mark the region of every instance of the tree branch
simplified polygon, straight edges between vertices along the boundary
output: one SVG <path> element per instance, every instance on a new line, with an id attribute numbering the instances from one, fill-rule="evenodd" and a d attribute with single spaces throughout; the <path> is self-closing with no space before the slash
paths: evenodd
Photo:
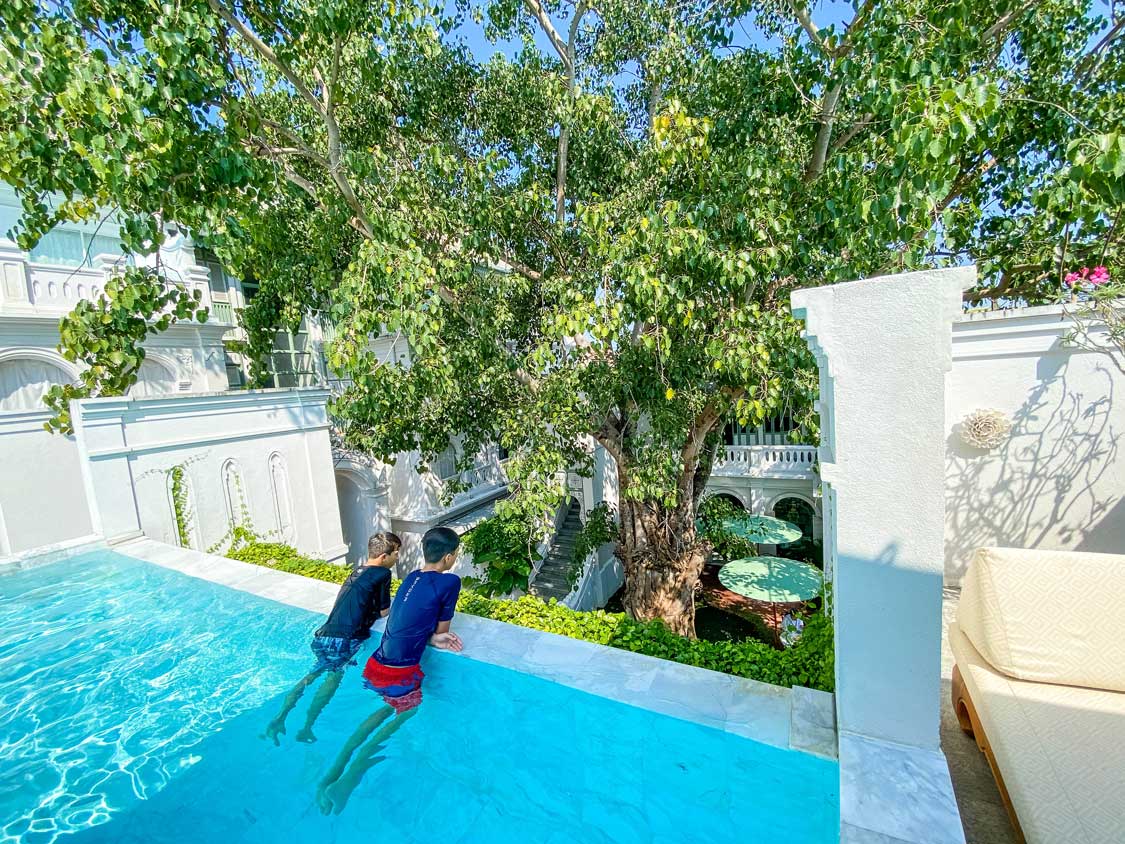
<path id="1" fill-rule="evenodd" d="M 1125 30 L 1125 15 L 1110 28 L 1106 34 L 1079 63 L 1076 81 L 1079 86 L 1084 85 L 1098 64 L 1097 57 L 1115 41 Z"/>
<path id="2" fill-rule="evenodd" d="M 832 52 L 820 34 L 819 28 L 812 20 L 807 7 L 801 0 L 788 0 L 789 7 L 810 39 L 821 51 L 830 56 Z"/>
<path id="3" fill-rule="evenodd" d="M 1037 0 L 1029 0 L 1022 5 L 1003 15 L 985 32 L 982 40 L 986 42 L 990 41 L 999 35 L 1005 34 L 1008 28 L 1020 17 L 1036 5 Z"/>
<path id="4" fill-rule="evenodd" d="M 208 0 L 209 7 L 242 37 L 260 57 L 280 72 L 294 88 L 300 97 L 309 103 L 324 122 L 328 137 L 328 149 L 329 173 L 358 222 L 354 227 L 368 238 L 372 238 L 374 233 L 369 220 L 350 183 L 343 173 L 341 165 L 342 156 L 339 126 L 333 114 L 333 101 L 328 90 L 324 90 L 325 100 L 318 99 L 312 91 L 288 65 L 252 30 L 216 0 Z M 318 78 L 319 72 L 313 71 Z"/>
<path id="5" fill-rule="evenodd" d="M 537 0 L 524 0 L 524 4 L 534 16 L 547 36 L 563 64 L 569 69 L 569 61 L 567 45 L 558 33 L 545 10 Z"/>
<path id="6" fill-rule="evenodd" d="M 560 224 L 565 220 L 565 195 L 567 175 L 569 141 L 570 135 L 569 121 L 573 113 L 576 82 L 576 47 L 575 43 L 578 27 L 587 9 L 585 0 L 580 0 L 570 21 L 568 40 L 565 46 L 566 56 L 564 63 L 567 69 L 567 114 L 560 123 L 556 177 L 556 222 Z"/>
<path id="7" fill-rule="evenodd" d="M 823 171 L 826 160 L 834 122 L 836 109 L 842 90 L 842 83 L 837 83 L 826 88 L 822 101 L 820 115 L 818 120 L 819 126 L 804 176 L 806 181 L 812 181 L 819 177 Z"/>
<path id="8" fill-rule="evenodd" d="M 301 97 L 311 104 L 317 112 L 323 115 L 323 106 L 308 87 L 284 61 L 254 32 L 233 14 L 222 6 L 215 0 L 208 0 L 209 6 L 221 19 L 238 32 L 257 53 L 285 77 Z"/>

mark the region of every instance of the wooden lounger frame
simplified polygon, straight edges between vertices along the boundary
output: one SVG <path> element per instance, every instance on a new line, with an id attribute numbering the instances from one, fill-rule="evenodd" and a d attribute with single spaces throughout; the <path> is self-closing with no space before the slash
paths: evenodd
<path id="1" fill-rule="evenodd" d="M 958 667 L 954 665 L 952 677 L 952 703 L 961 729 L 976 740 L 977 746 L 986 757 L 1019 844 L 1027 844 L 1016 813 L 989 743 Z"/>

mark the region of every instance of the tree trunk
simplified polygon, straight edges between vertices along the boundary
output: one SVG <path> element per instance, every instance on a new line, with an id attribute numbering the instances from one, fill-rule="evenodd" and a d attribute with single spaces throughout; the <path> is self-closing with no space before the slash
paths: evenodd
<path id="1" fill-rule="evenodd" d="M 623 496 L 620 500 L 621 531 L 616 551 L 625 568 L 625 607 L 631 616 L 642 621 L 660 619 L 676 634 L 695 638 L 694 594 L 709 550 L 696 536 L 693 506 L 670 508 L 658 502 L 628 500 Z"/>

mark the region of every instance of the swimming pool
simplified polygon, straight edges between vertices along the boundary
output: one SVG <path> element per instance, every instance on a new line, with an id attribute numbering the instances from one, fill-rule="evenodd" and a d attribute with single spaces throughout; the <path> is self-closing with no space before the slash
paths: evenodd
<path id="1" fill-rule="evenodd" d="M 579 691 L 527 674 L 432 650 L 425 656 L 425 701 L 412 719 L 384 741 L 374 734 L 335 787 L 317 790 L 353 731 L 382 706 L 351 667 L 313 727 L 314 743 L 295 741 L 319 684 L 309 687 L 289 717 L 278 747 L 262 736 L 286 694 L 311 666 L 308 638 L 321 619 L 316 614 L 209 583 L 107 550 L 97 550 L 52 563 L 0 573 L 0 842 L 371 842 L 656 842 L 780 840 L 790 844 L 825 844 L 839 840 L 838 765 Z M 374 639 L 359 655 L 360 666 L 374 646 Z"/>

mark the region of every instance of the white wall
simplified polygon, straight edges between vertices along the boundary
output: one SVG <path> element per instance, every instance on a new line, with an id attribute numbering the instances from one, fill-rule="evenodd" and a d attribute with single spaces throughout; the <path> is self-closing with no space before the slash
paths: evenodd
<path id="1" fill-rule="evenodd" d="M 1125 375 L 1122 357 L 1067 346 L 1062 340 L 1072 325 L 1059 306 L 968 315 L 953 327 L 953 364 L 946 401 L 946 484 L 947 506 L 945 571 L 947 584 L 959 583 L 974 549 L 986 545 L 1121 553 L 1125 546 Z M 1014 424 L 1008 440 L 988 452 L 965 444 L 958 432 L 965 415 L 982 407 L 1003 411 Z"/>
<path id="2" fill-rule="evenodd" d="M 170 491 L 170 470 L 182 465 L 190 489 L 191 529 L 190 546 L 205 549 L 223 541 L 232 519 L 271 539 L 291 544 L 306 554 L 331 561 L 342 561 L 347 551 L 341 532 L 326 413 L 327 390 L 272 390 L 182 395 L 144 399 L 106 398 L 75 401 L 72 410 L 94 529 L 111 541 L 140 533 L 169 544 L 179 544 Z"/>
<path id="3" fill-rule="evenodd" d="M 824 500 L 825 569 L 833 579 L 838 726 L 841 731 L 907 746 L 938 750 L 945 451 L 944 439 L 946 374 L 951 365 L 951 324 L 960 309 L 962 290 L 975 282 L 975 267 L 879 278 L 799 291 L 792 296 L 795 315 L 805 320 L 808 340 L 819 365 L 822 436 L 819 452 Z"/>
<path id="4" fill-rule="evenodd" d="M 42 428 L 50 413 L 44 410 L 0 413 L 0 556 L 89 535 L 93 532 L 75 439 L 50 433 Z"/>
<path id="5" fill-rule="evenodd" d="M 374 484 L 369 473 L 361 470 L 342 468 L 337 464 L 335 474 L 335 481 L 344 543 L 348 546 L 347 560 L 351 563 L 357 563 L 367 558 L 367 541 L 373 533 L 391 530 L 386 503 L 385 489 L 379 487 Z"/>

